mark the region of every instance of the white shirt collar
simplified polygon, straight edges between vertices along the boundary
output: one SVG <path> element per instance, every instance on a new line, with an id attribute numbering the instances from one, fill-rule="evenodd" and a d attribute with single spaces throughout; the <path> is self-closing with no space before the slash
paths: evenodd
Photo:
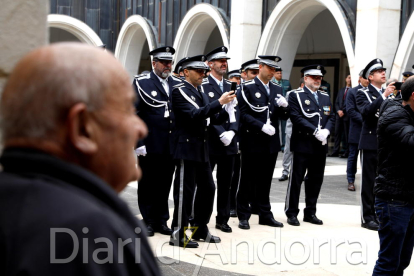
<path id="1" fill-rule="evenodd" d="M 374 88 L 380 93 L 382 94 L 382 88 L 379 89 L 370 83 L 369 85 L 370 85 Z"/>
<path id="2" fill-rule="evenodd" d="M 260 79 L 258 76 L 257 78 L 263 85 L 266 89 L 270 89 L 269 84 L 268 82 L 268 84 L 264 84 Z"/>
<path id="3" fill-rule="evenodd" d="M 155 72 L 156 71 L 153 71 L 155 75 L 156 77 L 157 75 L 157 77 L 160 81 L 161 83 L 166 82 L 167 82 L 168 77 L 165 79 L 162 78 L 158 76 Z"/>
<path id="4" fill-rule="evenodd" d="M 223 79 L 224 79 L 223 77 L 221 81 L 220 81 L 216 79 L 213 75 L 214 74 L 210 74 L 210 75 L 213 79 L 213 81 L 214 79 L 220 88 L 220 83 L 223 84 Z"/>
<path id="5" fill-rule="evenodd" d="M 310 88 L 305 85 L 305 86 L 312 94 L 316 94 L 317 92 L 316 90 L 315 92 L 310 89 Z"/>

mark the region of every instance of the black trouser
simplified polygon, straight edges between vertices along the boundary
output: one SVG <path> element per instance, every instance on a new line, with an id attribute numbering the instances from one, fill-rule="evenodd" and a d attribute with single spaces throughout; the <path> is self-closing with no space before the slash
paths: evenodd
<path id="1" fill-rule="evenodd" d="M 242 155 L 238 154 L 235 156 L 235 160 L 233 170 L 233 174 L 230 192 L 230 209 L 236 209 L 236 195 L 238 190 L 240 178 L 241 160 L 241 156 Z"/>
<path id="2" fill-rule="evenodd" d="M 172 225 L 175 238 L 179 239 L 183 238 L 183 234 L 188 226 L 189 222 L 188 219 L 192 211 L 193 199 L 196 187 L 197 185 L 197 191 L 195 195 L 194 206 L 194 224 L 200 227 L 199 231 L 208 231 L 207 225 L 210 219 L 213 209 L 215 191 L 215 187 L 209 162 L 200 162 L 185 160 L 180 160 L 176 170 L 174 182 L 174 211 Z M 179 237 L 176 234 L 178 231 Z"/>
<path id="3" fill-rule="evenodd" d="M 373 192 L 376 174 L 377 164 L 377 150 L 361 150 L 361 162 L 362 166 L 361 187 L 361 221 L 364 223 L 375 220 L 374 198 L 374 194 Z"/>
<path id="4" fill-rule="evenodd" d="M 346 130 L 348 127 L 348 122 L 343 119 L 343 117 L 339 117 L 339 115 L 336 115 L 335 130 L 335 142 L 334 146 L 333 153 L 339 153 L 340 151 L 340 146 L 342 139 L 343 134 L 345 134 L 345 143 L 343 143 L 343 148 L 345 151 L 346 154 L 347 152 L 347 147 L 348 135 L 348 131 Z"/>
<path id="5" fill-rule="evenodd" d="M 145 156 L 139 156 L 138 158 L 142 173 L 142 177 L 138 184 L 138 188 L 137 192 L 138 198 L 138 205 L 144 221 L 147 224 L 166 224 L 169 218 L 169 214 L 168 199 L 175 167 L 175 163 L 170 155 L 154 154 L 148 154 Z"/>
<path id="6" fill-rule="evenodd" d="M 249 220 L 251 213 L 251 209 L 249 205 L 251 201 L 251 190 L 253 189 L 255 193 L 259 217 L 263 219 L 273 218 L 269 197 L 272 180 L 277 157 L 277 153 L 268 154 L 242 153 L 241 164 L 241 178 L 237 198 L 237 213 L 239 220 Z"/>
<path id="7" fill-rule="evenodd" d="M 227 223 L 229 219 L 230 215 L 230 190 L 233 174 L 234 162 L 237 155 L 210 155 L 210 164 L 212 171 L 217 164 L 217 172 L 216 176 L 217 180 L 217 210 L 216 223 L 221 224 Z"/>
<path id="8" fill-rule="evenodd" d="M 285 204 L 285 213 L 288 218 L 293 216 L 297 217 L 299 210 L 298 206 L 302 181 L 305 180 L 305 198 L 306 206 L 304 210 L 304 216 L 311 216 L 316 214 L 316 207 L 317 201 L 323 181 L 326 158 L 325 152 L 315 154 L 311 154 L 296 152 L 294 152 L 292 160 L 289 181 Z M 307 170 L 306 179 L 304 178 Z"/>

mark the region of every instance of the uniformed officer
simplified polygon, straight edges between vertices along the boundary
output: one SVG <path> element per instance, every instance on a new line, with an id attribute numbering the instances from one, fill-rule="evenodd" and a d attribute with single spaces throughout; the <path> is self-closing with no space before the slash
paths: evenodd
<path id="1" fill-rule="evenodd" d="M 227 74 L 229 81 L 234 82 L 236 82 L 239 86 L 241 82 L 241 78 L 240 69 L 236 69 L 236 70 L 229 71 Z"/>
<path id="2" fill-rule="evenodd" d="M 241 159 L 240 158 L 240 149 L 239 147 L 238 155 L 235 159 L 234 170 L 231 187 L 230 196 L 230 217 L 237 217 L 236 206 L 236 194 L 239 186 L 240 178 Z M 258 59 L 252 59 L 242 64 L 240 70 L 242 78 L 242 83 L 252 80 L 256 77 L 259 72 L 259 68 Z M 253 188 L 250 194 L 251 197 L 249 201 L 251 205 L 252 214 L 257 214 L 257 207 L 254 201 L 255 196 L 254 195 L 254 190 Z M 237 138 L 239 144 L 239 135 L 235 138 Z"/>
<path id="3" fill-rule="evenodd" d="M 229 113 L 234 112 L 235 96 L 227 92 L 223 93 L 218 100 L 210 102 L 208 97 L 202 90 L 201 83 L 208 67 L 205 63 L 205 55 L 200 55 L 186 59 L 182 64 L 186 80 L 176 86 L 172 92 L 173 111 L 176 117 L 176 144 L 174 150 L 174 158 L 179 161 L 175 174 L 174 185 L 174 213 L 172 225 L 174 231 L 170 240 L 170 245 L 193 248 L 198 247 L 198 243 L 187 238 L 185 231 L 189 223 L 188 219 L 191 214 L 195 189 L 197 185 L 194 203 L 194 224 L 196 228 L 191 237 L 195 240 L 203 240 L 207 242 L 220 242 L 220 238 L 211 235 L 207 227 L 213 208 L 215 188 L 209 161 L 208 128 L 209 124 L 220 124 L 229 119 Z"/>
<path id="4" fill-rule="evenodd" d="M 403 77 L 402 82 L 405 82 L 407 78 L 408 78 L 414 75 L 414 73 L 410 71 L 407 71 L 402 73 Z M 414 65 L 412 67 L 414 70 Z"/>
<path id="5" fill-rule="evenodd" d="M 139 76 L 134 79 L 133 83 L 138 99 L 136 107 L 138 115 L 144 120 L 149 130 L 148 136 L 138 144 L 136 151 L 143 174 L 142 178 L 138 183 L 138 204 L 144 221 L 148 228 L 148 235 L 153 236 L 155 231 L 167 235 L 171 235 L 172 231 L 166 224 L 169 218 L 169 214 L 168 199 L 175 167 L 172 155 L 174 124 L 174 114 L 171 110 L 171 93 L 173 85 L 180 83 L 180 79 L 170 76 L 173 56 L 175 52 L 174 48 L 167 46 L 152 50 L 149 54 L 153 56 L 152 66 L 153 70 L 148 74 Z"/>
<path id="6" fill-rule="evenodd" d="M 214 125 L 212 124 L 208 127 L 209 131 L 209 141 L 210 161 L 211 171 L 217 164 L 217 205 L 216 228 L 224 232 L 232 232 L 232 228 L 227 224 L 230 216 L 230 189 L 233 173 L 234 162 L 238 151 L 237 144 L 237 140 L 236 136 L 239 128 L 239 118 L 234 117 L 233 123 L 229 120 L 220 125 Z M 204 92 L 208 97 L 211 102 L 218 100 L 224 92 L 229 92 L 231 87 L 231 82 L 223 78 L 227 70 L 227 60 L 230 59 L 227 54 L 228 49 L 223 45 L 206 54 L 207 61 L 211 71 L 209 76 L 203 81 L 202 85 Z M 234 112 L 239 116 L 239 112 Z"/>
<path id="7" fill-rule="evenodd" d="M 184 60 L 185 62 L 186 58 L 184 58 L 182 59 L 175 64 L 175 66 L 174 73 L 178 75 L 180 79 L 185 80 L 185 77 L 183 71 L 182 64 Z"/>
<path id="8" fill-rule="evenodd" d="M 377 165 L 377 126 L 380 107 L 382 103 L 394 90 L 393 82 L 387 87 L 385 91 L 381 88 L 386 81 L 386 68 L 384 68 L 382 60 L 378 59 L 374 59 L 367 65 L 363 71 L 363 77 L 369 81 L 368 87 L 359 89 L 356 96 L 357 107 L 361 114 L 363 119 L 363 123 L 359 143 L 359 148 L 361 152 L 362 174 L 361 179 L 361 226 L 370 230 L 378 230 L 378 223 L 376 219 L 374 207 L 374 198 L 373 189 L 375 181 Z"/>
<path id="9" fill-rule="evenodd" d="M 290 82 L 288 80 L 281 78 L 283 77 L 282 73 L 283 71 L 281 67 L 278 67 L 272 79 L 273 82 L 281 87 L 283 91 L 283 96 L 286 97 L 286 95 L 287 91 L 291 91 L 292 90 Z M 286 120 L 280 120 L 281 134 L 282 147 L 281 150 L 284 151 L 286 131 Z"/>
<path id="10" fill-rule="evenodd" d="M 304 214 L 303 221 L 319 225 L 323 224 L 322 220 L 318 219 L 316 215 L 316 204 L 323 181 L 326 158 L 326 154 L 328 150 L 327 139 L 334 126 L 334 121 L 335 117 L 329 95 L 319 90 L 322 78 L 325 72 L 324 67 L 320 65 L 312 65 L 304 67 L 301 71 L 304 76 L 305 85 L 302 90 L 297 90 L 290 94 L 289 98 L 290 114 L 290 118 L 292 122 L 292 134 L 290 144 L 290 148 L 293 153 L 293 157 L 285 205 L 285 211 L 288 224 L 296 226 L 300 225 L 297 216 L 299 212 L 299 200 L 301 184 L 307 171 L 307 176 L 305 180 L 305 198 L 306 206 L 304 210 Z"/>
<path id="11" fill-rule="evenodd" d="M 277 56 L 267 56 L 261 55 L 258 60 L 259 66 L 259 74 L 251 81 L 242 84 L 238 90 L 238 99 L 240 111 L 241 124 L 240 131 L 240 146 L 242 157 L 242 167 L 240 184 L 237 196 L 237 213 L 239 220 L 239 228 L 244 229 L 250 229 L 249 221 L 251 214 L 251 210 L 249 203 L 251 189 L 255 190 L 259 219 L 259 224 L 275 227 L 283 227 L 283 224 L 275 220 L 271 211 L 269 196 L 272 179 L 278 153 L 280 150 L 280 142 L 278 132 L 278 123 L 279 119 L 288 118 L 287 100 L 282 96 L 283 91 L 280 87 L 270 81 L 278 65 L 277 64 L 281 59 Z"/>
<path id="12" fill-rule="evenodd" d="M 347 171 L 348 191 L 355 191 L 355 176 L 357 171 L 358 153 L 359 155 L 358 145 L 359 143 L 362 125 L 363 120 L 361 114 L 357 108 L 356 101 L 356 94 L 358 90 L 367 87 L 370 82 L 362 77 L 363 71 L 362 69 L 359 75 L 359 85 L 349 90 L 346 96 L 345 102 L 345 106 L 346 112 L 349 117 L 349 138 L 348 140 L 349 154 L 347 162 Z"/>

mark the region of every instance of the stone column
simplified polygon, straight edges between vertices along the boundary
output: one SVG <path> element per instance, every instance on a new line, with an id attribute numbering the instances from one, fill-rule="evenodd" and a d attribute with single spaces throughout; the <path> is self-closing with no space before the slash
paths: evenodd
<path id="1" fill-rule="evenodd" d="M 233 70 L 238 69 L 243 62 L 255 58 L 257 49 L 260 40 L 262 25 L 261 27 L 262 15 L 262 0 L 232 0 L 231 17 L 231 22 L 230 45 L 229 54 L 231 58 L 229 61 L 229 70 Z"/>
<path id="2" fill-rule="evenodd" d="M 401 1 L 377 0 L 359 0 L 357 8 L 356 44 L 355 51 L 355 64 L 356 68 L 355 72 L 358 72 L 364 68 L 373 58 L 380 58 L 384 63 L 384 65 L 387 69 L 387 76 L 389 76 L 399 42 L 399 34 Z M 353 85 L 356 85 L 357 76 L 353 76 Z"/>
<path id="3" fill-rule="evenodd" d="M 49 12 L 49 0 L 14 0 L 12 1 L 0 1 L 1 8 L 0 9 L 0 96 L 7 79 L 15 65 L 26 53 L 40 46 L 48 44 L 47 16 Z"/>

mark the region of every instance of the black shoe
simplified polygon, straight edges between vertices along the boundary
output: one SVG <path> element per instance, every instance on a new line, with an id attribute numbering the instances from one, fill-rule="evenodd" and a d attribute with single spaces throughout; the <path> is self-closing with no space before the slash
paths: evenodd
<path id="1" fill-rule="evenodd" d="M 209 231 L 206 235 L 206 233 L 198 233 L 197 231 L 193 234 L 192 239 L 198 241 L 200 241 L 201 240 L 205 242 L 214 243 L 220 243 L 221 241 L 221 239 L 219 237 L 211 235 L 211 234 Z"/>
<path id="2" fill-rule="evenodd" d="M 370 222 L 362 223 L 361 222 L 361 227 L 371 230 L 378 231 L 379 226 L 377 222 L 373 221 L 368 221 Z"/>
<path id="3" fill-rule="evenodd" d="M 300 222 L 298 221 L 297 217 L 293 216 L 291 218 L 290 216 L 287 220 L 287 222 L 289 225 L 296 226 L 300 226 Z"/>
<path id="4" fill-rule="evenodd" d="M 339 154 L 334 152 L 330 154 L 328 154 L 328 157 L 339 157 Z"/>
<path id="5" fill-rule="evenodd" d="M 235 209 L 230 209 L 230 217 L 237 217 L 237 214 Z"/>
<path id="6" fill-rule="evenodd" d="M 231 233 L 232 231 L 232 229 L 227 223 L 219 224 L 217 222 L 215 228 L 227 233 Z"/>
<path id="7" fill-rule="evenodd" d="M 323 221 L 317 218 L 316 215 L 313 215 L 309 216 L 304 216 L 303 221 L 306 222 L 307 222 L 318 225 L 323 225 Z"/>
<path id="8" fill-rule="evenodd" d="M 238 227 L 241 229 L 246 229 L 244 230 L 250 229 L 250 226 L 248 220 L 240 220 L 239 223 Z"/>
<path id="9" fill-rule="evenodd" d="M 260 225 L 264 225 L 274 227 L 283 227 L 283 223 L 277 221 L 273 218 L 263 219 L 259 218 L 259 223 Z"/>
<path id="10" fill-rule="evenodd" d="M 284 181 L 288 180 L 288 175 L 283 174 L 279 179 L 279 181 Z"/>
<path id="11" fill-rule="evenodd" d="M 154 230 L 152 225 L 150 224 L 148 224 L 147 227 L 147 234 L 149 237 L 154 236 Z"/>
<path id="12" fill-rule="evenodd" d="M 183 238 L 179 240 L 176 240 L 172 235 L 170 238 L 169 245 L 182 247 L 187 248 L 196 248 L 198 247 L 198 243 L 188 239 L 188 237 L 186 236 Z"/>
<path id="13" fill-rule="evenodd" d="M 171 229 L 165 224 L 161 224 L 159 225 L 153 225 L 154 232 L 159 232 L 160 234 L 167 235 L 171 235 L 173 233 L 172 229 Z"/>

